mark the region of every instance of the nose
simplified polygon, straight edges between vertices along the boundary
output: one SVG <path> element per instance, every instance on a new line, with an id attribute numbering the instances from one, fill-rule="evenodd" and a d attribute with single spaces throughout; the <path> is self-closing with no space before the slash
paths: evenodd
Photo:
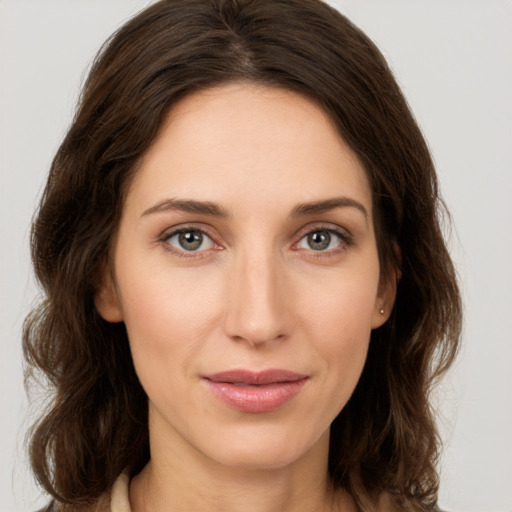
<path id="1" fill-rule="evenodd" d="M 288 337 L 292 330 L 294 321 L 292 313 L 290 292 L 285 274 L 277 258 L 267 253 L 236 258 L 231 268 L 228 280 L 228 292 L 227 305 L 225 313 L 225 331 L 232 339 L 245 342 L 251 346 L 256 347 L 282 340 Z"/>

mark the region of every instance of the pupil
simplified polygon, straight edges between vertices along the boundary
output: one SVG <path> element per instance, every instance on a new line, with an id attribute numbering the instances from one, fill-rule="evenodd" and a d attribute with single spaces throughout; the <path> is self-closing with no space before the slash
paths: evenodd
<path id="1" fill-rule="evenodd" d="M 187 231 L 189 232 L 184 232 L 180 233 L 179 238 L 179 242 L 182 247 L 187 250 L 192 250 L 190 251 L 197 250 L 201 245 L 203 240 L 202 233 L 195 231 L 191 231 L 193 232 Z"/>
<path id="2" fill-rule="evenodd" d="M 308 243 L 310 247 L 314 250 L 324 250 L 329 246 L 331 238 L 329 232 L 325 231 L 318 231 L 308 235 Z"/>

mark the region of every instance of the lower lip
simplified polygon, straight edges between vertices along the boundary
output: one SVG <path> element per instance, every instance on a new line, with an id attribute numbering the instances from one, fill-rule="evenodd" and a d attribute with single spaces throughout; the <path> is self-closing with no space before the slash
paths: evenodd
<path id="1" fill-rule="evenodd" d="M 307 378 L 290 382 L 280 382 L 266 385 L 252 386 L 238 386 L 234 384 L 221 382 L 216 382 L 206 379 L 206 381 L 213 392 L 219 399 L 229 406 L 240 411 L 250 413 L 259 413 L 273 411 L 283 406 L 290 401 L 299 393 L 306 382 Z"/>

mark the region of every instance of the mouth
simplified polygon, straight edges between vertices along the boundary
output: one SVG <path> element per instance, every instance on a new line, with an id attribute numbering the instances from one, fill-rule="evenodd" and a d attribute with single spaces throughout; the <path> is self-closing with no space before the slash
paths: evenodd
<path id="1" fill-rule="evenodd" d="M 260 413 L 273 411 L 285 405 L 298 395 L 310 377 L 306 375 L 286 370 L 274 369 L 257 372 L 237 369 L 203 376 L 203 379 L 217 398 L 230 407 L 246 413 Z"/>

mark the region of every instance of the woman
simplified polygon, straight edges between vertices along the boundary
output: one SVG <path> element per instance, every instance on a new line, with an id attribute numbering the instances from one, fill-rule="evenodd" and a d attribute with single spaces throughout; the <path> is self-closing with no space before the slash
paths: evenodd
<path id="1" fill-rule="evenodd" d="M 102 49 L 86 82 L 75 119 L 54 160 L 32 233 L 33 266 L 47 296 L 26 321 L 24 340 L 28 364 L 46 375 L 56 392 L 51 407 L 32 432 L 31 457 L 36 478 L 53 497 L 53 510 L 155 511 L 160 510 L 431 510 L 436 508 L 438 439 L 428 397 L 433 384 L 452 362 L 459 342 L 461 306 L 453 267 L 440 232 L 439 215 L 442 210 L 432 160 L 420 132 L 382 56 L 366 36 L 332 8 L 317 1 L 172 1 L 155 3 L 120 29 Z"/>

